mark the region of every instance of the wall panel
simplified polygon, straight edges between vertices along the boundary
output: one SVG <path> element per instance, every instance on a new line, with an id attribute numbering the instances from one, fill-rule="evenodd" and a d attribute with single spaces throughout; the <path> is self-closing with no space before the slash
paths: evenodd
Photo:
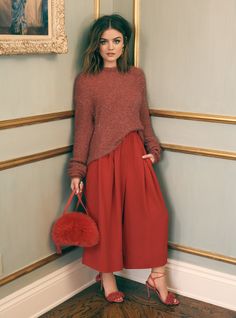
<path id="1" fill-rule="evenodd" d="M 148 1 L 136 0 L 140 5 L 140 16 L 136 16 L 138 23 L 138 58 L 139 64 L 145 71 L 147 82 L 149 104 L 152 109 L 159 109 L 208 114 L 218 114 L 235 116 L 235 102 L 236 60 L 235 56 L 236 45 L 234 40 L 236 32 L 236 20 L 235 1 L 205 0 L 196 1 L 190 0 L 162 0 Z M 236 251 L 233 245 L 234 237 L 235 210 L 236 206 L 234 181 L 236 176 L 236 165 L 235 160 L 226 160 L 165 151 L 161 163 L 156 167 L 170 213 L 170 222 L 169 235 L 170 241 L 187 246 L 235 257 Z M 216 149 L 235 152 L 236 125 L 204 122 L 198 122 L 175 119 L 154 117 L 152 121 L 155 132 L 162 143 L 178 144 L 193 147 Z M 169 251 L 171 256 L 197 264 L 222 270 L 232 272 L 233 266 L 176 251 Z"/>
<path id="2" fill-rule="evenodd" d="M 140 63 L 144 67 L 149 81 L 150 103 L 157 108 L 181 110 L 197 112 L 235 115 L 235 108 L 236 92 L 235 88 L 236 60 L 236 45 L 235 41 L 236 33 L 236 19 L 235 0 L 224 1 L 220 0 L 158 0 L 144 1 L 140 0 L 141 10 L 140 46 L 141 50 Z"/>

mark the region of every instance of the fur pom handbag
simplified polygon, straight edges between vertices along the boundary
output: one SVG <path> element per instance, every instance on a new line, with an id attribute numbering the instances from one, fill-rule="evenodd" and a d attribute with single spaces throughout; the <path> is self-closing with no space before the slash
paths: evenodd
<path id="1" fill-rule="evenodd" d="M 73 190 L 65 206 L 62 216 L 57 219 L 54 223 L 52 227 L 51 234 L 52 239 L 56 247 L 57 255 L 62 253 L 61 246 L 70 246 L 91 247 L 96 245 L 99 241 L 99 233 L 96 222 L 88 215 L 88 212 L 82 201 L 81 195 L 79 193 L 77 194 L 78 200 L 76 207 L 77 211 L 80 202 L 86 212 L 75 211 L 69 212 L 68 209 L 75 194 Z"/>

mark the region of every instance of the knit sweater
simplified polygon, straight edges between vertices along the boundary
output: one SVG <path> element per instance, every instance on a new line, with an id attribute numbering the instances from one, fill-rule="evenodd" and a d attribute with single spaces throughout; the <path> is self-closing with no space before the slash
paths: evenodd
<path id="1" fill-rule="evenodd" d="M 86 176 L 87 166 L 90 162 L 99 158 L 109 153 L 117 147 L 128 133 L 132 131 L 137 130 L 141 138 L 148 153 L 153 154 L 156 163 L 159 159 L 160 155 L 160 145 L 157 138 L 154 133 L 151 123 L 147 101 L 145 74 L 141 68 L 132 66 L 128 72 L 124 73 L 119 72 L 116 66 L 111 68 L 105 67 L 99 74 L 89 74 L 81 73 L 76 76 L 74 87 L 74 100 L 75 110 L 73 155 L 69 162 L 67 173 L 71 178 L 76 177 L 82 178 Z"/>

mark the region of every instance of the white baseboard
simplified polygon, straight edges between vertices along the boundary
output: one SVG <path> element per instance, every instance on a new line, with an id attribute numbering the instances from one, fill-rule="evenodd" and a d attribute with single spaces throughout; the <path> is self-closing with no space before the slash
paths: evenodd
<path id="1" fill-rule="evenodd" d="M 10 318 L 14 317 L 21 318 L 36 318 L 53 308 L 94 283 L 95 271 L 83 265 L 79 259 L 48 275 L 0 300 L 0 318 Z M 168 285 L 170 290 L 178 294 L 233 310 L 236 310 L 236 276 L 231 275 L 183 262 L 170 259 L 168 259 L 168 263 L 166 268 L 168 273 Z M 145 269 L 134 270 L 124 270 L 115 274 L 143 283 L 144 283 L 150 271 Z"/>
<path id="2" fill-rule="evenodd" d="M 213 270 L 198 266 L 188 263 L 171 259 L 168 259 L 168 263 L 166 269 L 168 280 L 168 288 L 169 290 L 178 294 L 208 303 L 236 311 L 236 276 Z M 145 269 L 141 270 L 124 270 L 115 274 L 128 278 L 138 282 L 144 283 L 150 271 Z"/>
<path id="3" fill-rule="evenodd" d="M 94 283 L 95 272 L 81 263 L 81 258 L 40 279 L 27 286 L 0 300 L 0 318 L 11 318 L 15 317 L 20 318 L 36 318 L 62 303 L 76 294 Z"/>

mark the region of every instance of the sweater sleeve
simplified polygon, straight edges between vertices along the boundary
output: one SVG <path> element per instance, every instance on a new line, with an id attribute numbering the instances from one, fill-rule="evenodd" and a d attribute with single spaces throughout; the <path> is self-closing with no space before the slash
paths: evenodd
<path id="1" fill-rule="evenodd" d="M 93 131 L 94 126 L 93 115 L 93 105 L 92 94 L 85 77 L 82 73 L 76 77 L 74 85 L 74 100 L 73 98 L 75 108 L 74 127 L 74 138 L 73 155 L 69 162 L 67 173 L 72 178 L 77 177 L 81 179 L 86 176 L 87 168 L 87 161 L 90 142 Z"/>
<path id="2" fill-rule="evenodd" d="M 153 130 L 151 121 L 149 113 L 149 109 L 147 100 L 147 96 L 146 81 L 144 73 L 142 69 L 140 69 L 141 73 L 141 82 L 142 100 L 142 104 L 140 110 L 140 118 L 142 123 L 144 127 L 144 133 L 143 131 L 144 139 L 144 143 L 145 147 L 149 153 L 153 154 L 154 158 L 155 158 L 155 162 L 158 162 L 160 158 L 161 149 L 160 144 Z"/>

